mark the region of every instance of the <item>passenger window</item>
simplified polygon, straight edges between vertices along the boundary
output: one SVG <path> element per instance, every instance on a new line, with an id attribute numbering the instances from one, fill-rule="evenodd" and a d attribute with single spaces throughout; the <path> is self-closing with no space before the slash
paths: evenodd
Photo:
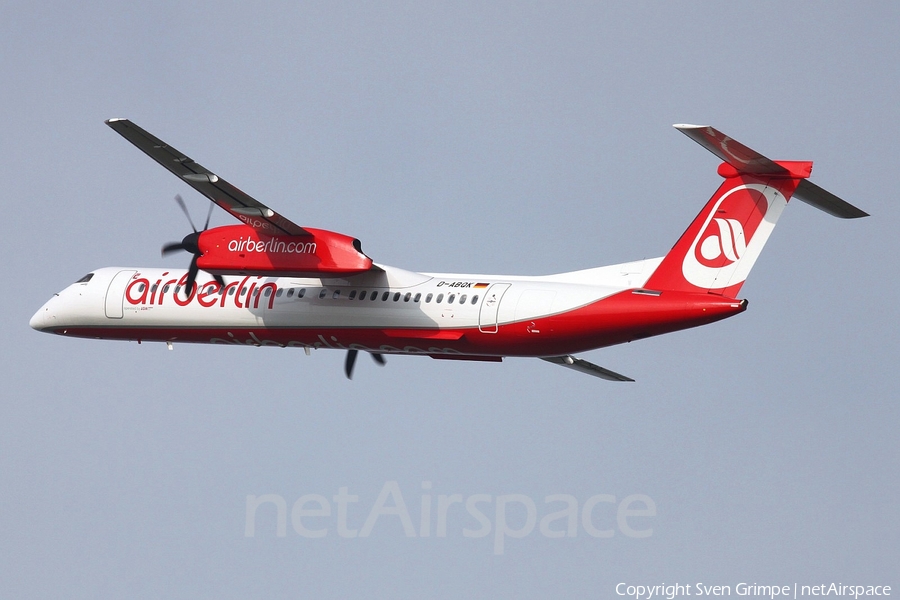
<path id="1" fill-rule="evenodd" d="M 290 288 L 287 292 L 287 297 L 290 298 L 292 297 L 294 292 L 294 288 Z"/>
<path id="2" fill-rule="evenodd" d="M 437 298 L 436 299 L 436 303 L 441 303 L 443 299 L 443 294 L 438 294 Z"/>
<path id="3" fill-rule="evenodd" d="M 404 297 L 404 302 L 409 302 L 409 301 L 411 298 L 411 293 L 407 292 Z"/>
<path id="4" fill-rule="evenodd" d="M 152 292 L 156 292 L 157 288 L 157 284 L 153 284 L 150 290 Z"/>
<path id="5" fill-rule="evenodd" d="M 235 293 L 235 289 L 237 288 L 231 287 L 229 290 L 228 294 L 230 295 L 234 295 Z"/>
<path id="6" fill-rule="evenodd" d="M 247 293 L 247 289 L 245 287 L 243 290 L 242 288 L 240 295 L 243 296 Z"/>
<path id="7" fill-rule="evenodd" d="M 461 296 L 459 302 L 461 304 L 465 304 L 467 296 L 464 294 L 462 295 Z"/>
<path id="8" fill-rule="evenodd" d="M 359 300 L 362 301 L 363 301 L 366 299 L 367 293 L 366 291 L 361 291 L 359 296 Z"/>
<path id="9" fill-rule="evenodd" d="M 351 300 L 355 299 L 356 295 L 356 290 L 351 290 L 350 295 L 349 293 L 348 299 Z"/>
<path id="10" fill-rule="evenodd" d="M 370 300 L 372 301 L 376 301 L 378 297 L 378 295 L 377 291 L 373 291 L 372 293 L 371 291 Z"/>
<path id="11" fill-rule="evenodd" d="M 264 295 L 265 297 L 269 297 L 271 294 L 271 288 L 266 288 L 265 291 Z"/>
<path id="12" fill-rule="evenodd" d="M 395 302 L 399 301 L 399 300 L 401 296 L 400 292 L 396 292 L 394 295 L 393 300 Z"/>
<path id="13" fill-rule="evenodd" d="M 301 288 L 297 294 L 297 298 L 303 298 L 305 294 L 305 288 Z"/>
<path id="14" fill-rule="evenodd" d="M 276 294 L 277 297 L 281 297 L 283 294 L 284 290 L 282 289 L 278 289 L 276 293 Z"/>
<path id="15" fill-rule="evenodd" d="M 455 294 L 450 294 L 448 298 L 448 303 L 451 304 L 454 302 L 455 298 Z"/>
<path id="16" fill-rule="evenodd" d="M 169 289 L 169 285 L 165 285 L 163 288 L 163 293 L 168 293 Z"/>
<path id="17" fill-rule="evenodd" d="M 421 297 L 421 293 L 417 293 L 413 299 L 414 302 L 417 303 L 419 302 Z"/>
<path id="18" fill-rule="evenodd" d="M 387 301 L 388 297 L 389 299 L 390 293 L 387 291 L 385 291 L 382 296 L 382 301 Z"/>
<path id="19" fill-rule="evenodd" d="M 327 293 L 327 290 L 324 288 L 322 288 L 319 294 L 319 299 L 324 299 Z"/>
<path id="20" fill-rule="evenodd" d="M 426 303 L 430 303 L 432 299 L 433 295 L 433 294 L 430 293 L 426 295 L 425 301 Z"/>
<path id="21" fill-rule="evenodd" d="M 335 290 L 332 297 L 334 299 L 339 299 L 340 295 L 340 290 Z"/>
<path id="22" fill-rule="evenodd" d="M 477 302 L 479 297 L 478 295 L 474 295 L 471 301 L 472 306 L 473 304 L 474 306 Z"/>

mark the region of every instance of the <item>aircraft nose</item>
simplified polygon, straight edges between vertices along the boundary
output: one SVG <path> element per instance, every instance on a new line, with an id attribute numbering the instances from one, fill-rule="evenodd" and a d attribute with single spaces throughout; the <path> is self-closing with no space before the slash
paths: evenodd
<path id="1" fill-rule="evenodd" d="M 45 316 L 47 310 L 46 307 L 42 307 L 32 316 L 29 322 L 30 327 L 38 331 L 42 330 L 44 326 L 44 322 Z"/>
<path id="2" fill-rule="evenodd" d="M 50 302 L 48 302 L 39 309 L 31 318 L 29 322 L 30 327 L 38 331 L 43 331 L 52 325 L 56 319 L 54 314 L 50 309 Z"/>

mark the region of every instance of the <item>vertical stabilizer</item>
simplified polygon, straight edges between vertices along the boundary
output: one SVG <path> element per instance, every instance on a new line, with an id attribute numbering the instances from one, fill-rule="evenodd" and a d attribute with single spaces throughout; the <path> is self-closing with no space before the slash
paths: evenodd
<path id="1" fill-rule="evenodd" d="M 725 180 L 644 285 L 649 289 L 706 292 L 735 297 L 760 254 L 787 203 L 793 195 L 804 201 L 836 216 L 847 218 L 866 216 L 864 212 L 806 180 L 811 173 L 812 163 L 796 161 L 772 161 L 711 127 L 691 125 L 676 125 L 677 128 L 725 161 L 719 167 L 718 172 Z"/>

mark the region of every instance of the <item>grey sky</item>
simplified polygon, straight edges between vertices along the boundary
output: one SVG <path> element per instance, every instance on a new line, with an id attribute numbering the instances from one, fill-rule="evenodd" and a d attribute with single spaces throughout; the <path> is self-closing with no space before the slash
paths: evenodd
<path id="1" fill-rule="evenodd" d="M 806 584 L 838 582 L 899 587 L 898 448 L 896 193 L 899 7 L 892 3 L 838 4 L 591 3 L 383 4 L 100 3 L 91 7 L 13 2 L 0 5 L 0 107 L 4 112 L 0 170 L 10 225 L 4 234 L 0 440 L 0 597 L 30 597 L 615 597 L 615 583 Z M 743 289 L 750 310 L 720 324 L 587 354 L 588 359 L 638 380 L 618 386 L 534 360 L 473 364 L 395 357 L 383 369 L 361 358 L 352 383 L 343 378 L 341 353 L 267 349 L 145 345 L 54 338 L 28 329 L 28 319 L 50 295 L 93 269 L 104 266 L 186 266 L 185 257 L 159 258 L 159 247 L 189 231 L 172 197 L 181 192 L 199 220 L 207 202 L 102 124 L 109 117 L 128 117 L 299 224 L 355 235 L 375 261 L 415 270 L 528 274 L 560 272 L 664 254 L 717 187 L 716 159 L 670 126 L 681 122 L 711 124 L 774 159 L 814 160 L 813 181 L 874 215 L 848 223 L 792 201 Z M 308 521 L 329 528 L 325 538 L 277 537 L 273 506 L 259 509 L 254 537 L 245 536 L 247 495 L 276 494 L 291 505 L 306 493 L 333 498 L 343 486 L 361 499 L 349 508 L 348 525 L 360 530 L 385 483 L 396 481 L 418 530 L 421 495 L 491 495 L 491 521 L 498 496 L 518 494 L 535 500 L 538 520 L 561 505 L 545 506 L 545 496 L 569 494 L 581 505 L 598 494 L 649 496 L 658 514 L 632 522 L 654 530 L 649 538 L 592 538 L 579 523 L 575 538 L 506 537 L 503 555 L 494 553 L 494 536 L 465 538 L 479 523 L 456 505 L 445 537 L 407 537 L 397 516 L 382 516 L 367 538 L 339 538 L 336 516 Z M 598 526 L 616 527 L 615 506 L 604 502 L 593 512 Z M 523 523 L 526 510 L 517 504 L 508 515 L 513 527 Z"/>

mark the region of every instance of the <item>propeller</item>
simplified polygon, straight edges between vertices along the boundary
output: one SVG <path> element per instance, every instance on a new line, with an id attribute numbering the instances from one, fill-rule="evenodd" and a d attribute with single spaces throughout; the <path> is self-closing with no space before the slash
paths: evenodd
<path id="1" fill-rule="evenodd" d="M 175 252 L 180 251 L 184 251 L 194 254 L 190 264 L 184 290 L 186 296 L 189 296 L 189 291 L 194 287 L 196 278 L 199 270 L 197 264 L 198 259 L 202 254 L 198 246 L 200 235 L 208 229 L 213 209 L 213 203 L 210 203 L 208 214 L 202 230 L 198 231 L 192 219 L 184 201 L 180 194 L 176 194 L 175 200 L 185 214 L 192 229 L 192 233 L 185 236 L 181 242 L 171 242 L 164 245 L 161 251 L 162 257 Z M 224 286 L 224 280 L 221 275 L 215 274 L 214 279 L 219 285 Z"/>
<path id="2" fill-rule="evenodd" d="M 352 374 L 356 359 L 359 351 L 355 349 L 350 349 L 348 352 L 345 363 L 345 373 L 348 379 L 352 379 Z M 386 363 L 384 356 L 380 353 L 371 352 L 372 359 L 379 365 L 383 367 Z"/>

